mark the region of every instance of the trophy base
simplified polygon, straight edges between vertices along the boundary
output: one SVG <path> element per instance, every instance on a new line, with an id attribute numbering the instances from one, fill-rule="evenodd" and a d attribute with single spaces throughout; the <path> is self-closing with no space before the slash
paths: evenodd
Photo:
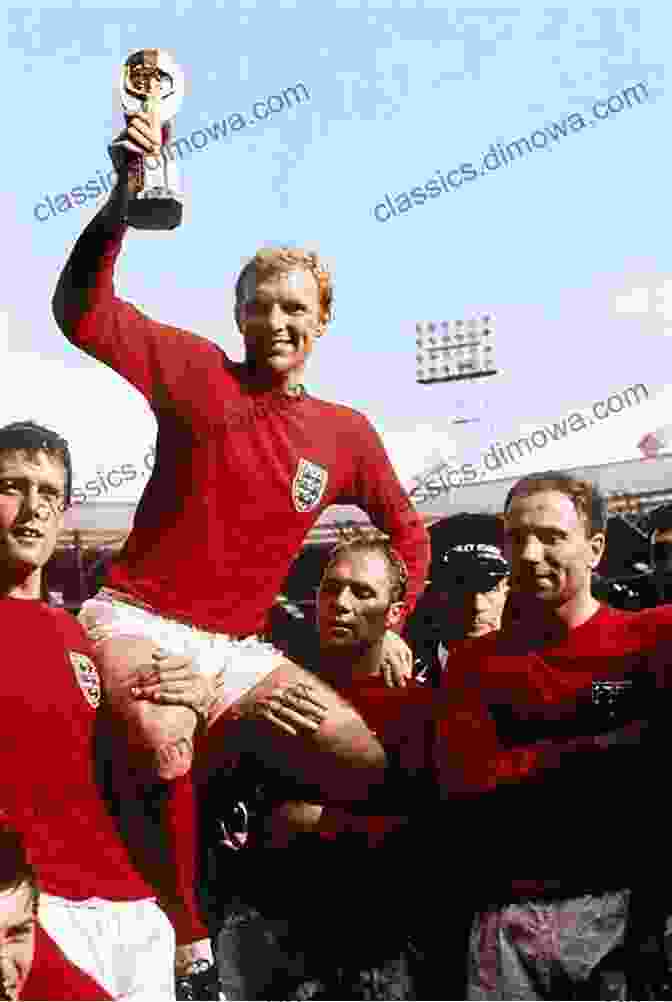
<path id="1" fill-rule="evenodd" d="M 146 196 L 133 198 L 129 200 L 127 208 L 127 219 L 128 225 L 134 228 L 148 230 L 171 230 L 179 226 L 182 220 L 182 202 L 173 195 L 164 193 L 158 194 L 148 192 Z"/>

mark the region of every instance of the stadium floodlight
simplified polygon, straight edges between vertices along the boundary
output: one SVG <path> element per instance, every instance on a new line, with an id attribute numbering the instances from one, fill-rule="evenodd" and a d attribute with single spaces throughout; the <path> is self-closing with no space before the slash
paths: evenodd
<path id="1" fill-rule="evenodd" d="M 494 322 L 491 315 L 485 314 L 465 321 L 460 319 L 440 322 L 417 322 L 415 328 L 416 379 L 419 384 L 473 379 L 497 374 L 494 347 Z"/>

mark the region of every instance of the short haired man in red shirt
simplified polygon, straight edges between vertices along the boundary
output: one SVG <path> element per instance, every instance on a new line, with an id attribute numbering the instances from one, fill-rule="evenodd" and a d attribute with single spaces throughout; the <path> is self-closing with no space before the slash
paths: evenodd
<path id="1" fill-rule="evenodd" d="M 320 875 L 321 891 L 326 904 L 319 921 L 299 903 L 291 927 L 294 947 L 305 956 L 305 986 L 294 986 L 284 998 L 302 998 L 309 982 L 312 992 L 319 983 L 320 997 L 367 998 L 415 998 L 414 975 L 408 946 L 409 932 L 414 916 L 407 912 L 405 897 L 397 881 L 396 866 L 410 863 L 403 853 L 393 853 L 391 867 L 387 853 L 370 855 L 363 850 L 385 848 L 407 822 L 403 802 L 397 805 L 397 814 L 355 814 L 345 808 L 293 800 L 277 805 L 267 818 L 268 848 L 292 848 Z M 433 691 L 410 678 L 405 688 L 387 687 L 382 669 L 384 632 L 401 618 L 408 574 L 403 560 L 385 540 L 364 531 L 334 547 L 321 578 L 317 599 L 320 677 L 330 682 L 357 710 L 407 776 L 423 777 L 432 759 L 433 718 Z M 268 863 L 262 888 L 275 896 L 272 903 L 291 902 L 291 895 L 275 865 Z M 271 981 L 262 990 L 272 994 L 275 986 Z"/>
<path id="2" fill-rule="evenodd" d="M 81 626 L 67 611 L 47 605 L 43 569 L 54 550 L 63 525 L 63 513 L 70 503 L 72 476 L 68 443 L 51 431 L 27 421 L 0 428 L 0 629 L 3 645 L 2 699 L 3 721 L 0 742 L 0 804 L 24 840 L 41 882 L 39 922 L 68 958 L 116 998 L 173 999 L 174 932 L 155 901 L 155 893 L 140 873 L 99 790 L 94 751 L 102 689 L 91 646 Z M 127 748 L 119 744 L 116 758 L 125 765 Z"/>
<path id="3" fill-rule="evenodd" d="M 430 552 L 427 532 L 397 478 L 377 434 L 363 414 L 310 397 L 302 383 L 306 361 L 331 320 L 331 279 L 314 254 L 287 248 L 259 251 L 236 282 L 236 318 L 245 342 L 245 362 L 233 364 L 213 342 L 153 321 L 115 295 L 112 272 L 126 231 L 125 209 L 135 176 L 129 165 L 139 154 L 156 153 L 160 138 L 149 115 L 133 115 L 122 137 L 128 148 L 115 146 L 120 177 L 108 203 L 82 234 L 60 279 L 54 298 L 54 314 L 63 332 L 75 345 L 119 372 L 147 397 L 159 424 L 155 466 L 136 513 L 133 530 L 94 606 L 84 606 L 84 621 L 104 635 L 99 651 L 105 671 L 123 686 L 145 656 L 150 636 L 160 635 L 176 644 L 197 645 L 199 667 L 216 679 L 216 699 L 208 707 L 208 722 L 235 705 L 263 679 L 285 682 L 292 674 L 289 662 L 257 639 L 290 565 L 312 525 L 330 503 L 358 503 L 399 550 L 409 567 L 408 609 L 423 587 Z M 189 770 L 196 717 L 186 707 L 129 707 L 129 725 L 141 714 L 135 728 L 160 758 L 165 779 Z M 386 657 L 408 651 L 398 635 L 401 624 L 386 633 Z"/>
<path id="4" fill-rule="evenodd" d="M 403 617 L 405 592 L 408 576 L 404 562 L 385 540 L 365 532 L 337 545 L 331 552 L 319 586 L 317 602 L 317 621 L 319 636 L 319 675 L 355 706 L 386 748 L 403 747 L 403 769 L 424 771 L 429 761 L 426 724 L 430 720 L 431 694 L 412 678 L 404 689 L 388 687 L 382 670 L 384 633 Z M 372 848 L 381 843 L 386 832 L 402 822 L 403 818 L 357 816 L 335 807 L 299 804 L 293 816 L 293 805 L 286 805 L 281 812 L 276 812 L 273 845 L 277 848 L 283 841 L 283 829 L 290 837 L 292 816 L 298 823 L 303 816 L 306 828 L 328 839 L 340 834 L 358 834 L 367 846 Z M 283 817 L 289 825 L 285 830 Z"/>
<path id="5" fill-rule="evenodd" d="M 442 791 L 453 813 L 462 801 L 464 845 L 453 847 L 459 853 L 479 908 L 471 938 L 467 999 L 550 999 L 623 997 L 600 994 L 634 973 L 624 960 L 633 888 L 650 862 L 663 859 L 655 841 L 657 796 L 648 783 L 658 755 L 664 754 L 670 687 L 669 669 L 672 638 L 672 606 L 630 613 L 601 605 L 591 594 L 591 578 L 605 547 L 606 502 L 594 484 L 551 471 L 523 477 L 510 491 L 505 502 L 505 521 L 512 566 L 512 590 L 518 616 L 503 629 L 475 641 L 444 677 L 436 757 Z M 648 819 L 646 843 L 640 832 L 644 817 Z M 534 880 L 516 880 L 527 872 Z"/>
<path id="6" fill-rule="evenodd" d="M 362 413 L 309 396 L 302 383 L 306 362 L 331 318 L 332 282 L 314 254 L 287 248 L 259 251 L 243 270 L 236 285 L 236 319 L 245 343 L 245 362 L 233 363 L 213 342 L 154 321 L 115 295 L 112 272 L 126 231 L 125 208 L 135 183 L 134 158 L 160 151 L 160 126 L 147 114 L 131 116 L 115 152 L 119 181 L 107 204 L 82 234 L 60 279 L 53 303 L 57 322 L 69 341 L 123 375 L 150 402 L 159 426 L 155 466 L 137 510 L 133 530 L 100 593 L 82 608 L 82 620 L 97 640 L 97 653 L 111 702 L 126 718 L 132 739 L 156 758 L 165 780 L 186 774 L 192 764 L 197 715 L 170 694 L 155 676 L 137 688 L 138 703 L 128 699 L 129 688 L 157 642 L 171 651 L 189 653 L 211 684 L 204 687 L 201 718 L 221 742 L 231 739 L 233 719 L 251 715 L 270 692 L 302 681 L 318 688 L 332 712 L 308 742 L 291 742 L 281 733 L 267 735 L 268 757 L 278 764 L 286 757 L 295 770 L 311 772 L 314 779 L 361 797 L 380 776 L 384 754 L 356 713 L 326 685 L 286 659 L 263 639 L 267 614 L 307 533 L 330 503 L 358 504 L 389 537 L 409 566 L 409 610 L 423 587 L 430 552 L 426 530 L 397 478 L 378 435 Z M 400 623 L 385 633 L 386 658 L 412 666 L 410 653 L 399 636 Z M 161 689 L 162 706 L 147 700 Z M 212 959 L 205 939 L 201 945 L 206 959 Z"/>

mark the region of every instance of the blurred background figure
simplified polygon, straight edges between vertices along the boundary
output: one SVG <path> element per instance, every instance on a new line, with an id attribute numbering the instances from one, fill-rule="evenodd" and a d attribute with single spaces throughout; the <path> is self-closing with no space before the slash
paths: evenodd
<path id="1" fill-rule="evenodd" d="M 630 523 L 624 531 L 624 518 L 613 515 L 608 522 L 607 542 L 618 552 L 616 562 L 603 561 L 605 575 L 593 574 L 593 594 L 599 600 L 613 607 L 634 610 L 655 607 L 672 601 L 672 504 L 666 503 L 653 509 L 647 514 L 641 517 L 636 527 Z M 635 535 L 641 538 L 639 542 L 634 540 Z M 623 538 L 626 530 L 628 538 Z"/>
<path id="2" fill-rule="evenodd" d="M 660 604 L 672 601 L 672 504 L 665 504 L 655 509 L 650 515 L 648 520 L 650 552 L 650 565 L 652 569 L 652 590 L 651 598 L 656 600 L 650 604 Z"/>

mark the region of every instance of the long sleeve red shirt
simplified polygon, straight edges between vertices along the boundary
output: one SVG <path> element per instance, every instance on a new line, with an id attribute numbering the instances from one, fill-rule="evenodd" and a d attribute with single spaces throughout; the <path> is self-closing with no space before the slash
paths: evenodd
<path id="1" fill-rule="evenodd" d="M 402 556 L 409 568 L 408 611 L 423 588 L 429 559 L 429 537 L 392 467 L 381 440 L 366 417 L 352 409 L 304 395 L 298 399 L 277 391 L 253 392 L 247 384 L 245 366 L 232 362 L 217 345 L 192 333 L 158 323 L 115 295 L 112 274 L 123 234 L 111 238 L 93 224 L 80 238 L 71 257 L 64 326 L 70 341 L 123 376 L 146 397 L 159 423 L 155 466 L 138 507 L 132 532 L 106 583 L 145 602 L 167 617 L 187 620 L 199 627 L 242 637 L 259 631 L 310 528 L 330 504 L 354 504 L 364 510 Z M 86 309 L 79 304 L 80 289 L 90 289 Z"/>
<path id="2" fill-rule="evenodd" d="M 390 688 L 381 675 L 351 679 L 350 684 L 336 685 L 339 691 L 361 714 L 367 724 L 389 751 L 397 753 L 400 767 L 410 776 L 414 776 L 430 767 L 434 732 L 433 708 L 434 691 L 410 678 L 405 688 Z M 399 802 L 399 815 L 354 815 L 343 809 L 325 805 L 317 829 L 322 838 L 334 839 L 344 832 L 360 832 L 368 834 L 369 849 L 382 845 L 386 834 L 405 823 L 404 804 Z"/>
<path id="3" fill-rule="evenodd" d="M 542 648 L 527 644 L 523 627 L 486 636 L 449 662 L 439 700 L 436 763 L 444 796 L 469 794 L 473 803 L 484 803 L 491 797 L 495 808 L 477 816 L 488 820 L 468 836 L 480 857 L 481 870 L 509 876 L 512 892 L 528 896 L 548 890 L 558 880 L 512 880 L 516 876 L 543 866 L 548 876 L 588 874 L 587 879 L 615 875 L 628 885 L 627 867 L 643 867 L 658 856 L 654 838 L 668 828 L 663 819 L 665 798 L 657 788 L 656 767 L 664 768 L 666 721 L 672 684 L 669 673 L 672 644 L 672 605 L 634 613 L 601 606 L 588 620 Z M 607 748 L 595 740 L 641 720 L 650 721 L 649 730 L 631 744 Z M 597 705 L 606 698 L 606 715 Z"/>
<path id="4" fill-rule="evenodd" d="M 64 610 L 51 608 L 39 600 L 0 598 L 0 630 L 3 640 L 3 726 L 0 735 L 0 803 L 23 836 L 44 892 L 74 901 L 92 897 L 128 901 L 152 897 L 154 893 L 139 872 L 103 798 L 94 762 L 96 708 L 101 698 L 101 685 L 88 639 L 78 622 Z"/>

